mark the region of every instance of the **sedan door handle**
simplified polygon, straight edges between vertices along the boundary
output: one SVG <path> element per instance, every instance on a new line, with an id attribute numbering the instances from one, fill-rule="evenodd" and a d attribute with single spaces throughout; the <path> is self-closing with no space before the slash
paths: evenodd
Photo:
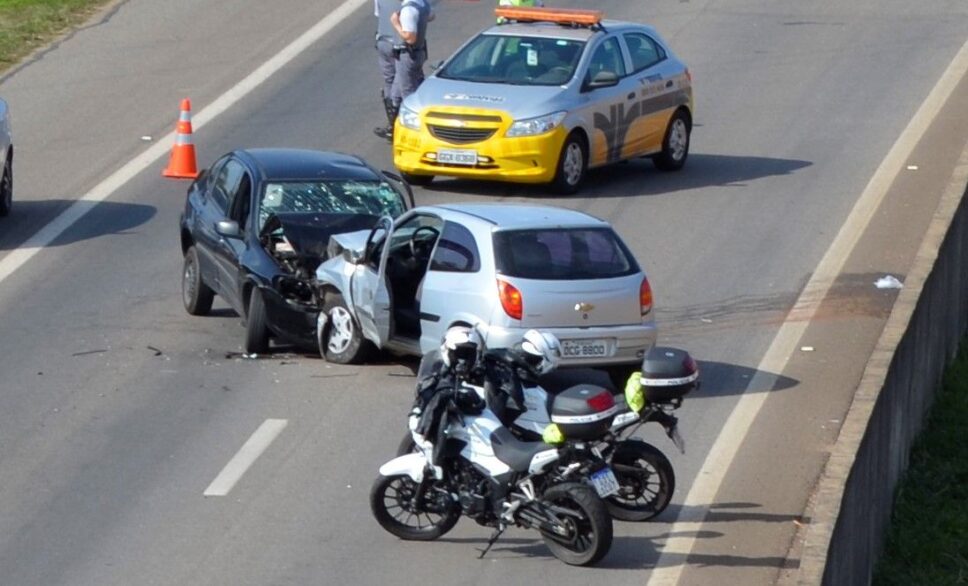
<path id="1" fill-rule="evenodd" d="M 631 92 L 627 95 L 627 99 L 631 100 L 635 98 L 635 92 Z"/>
<path id="2" fill-rule="evenodd" d="M 672 80 L 668 80 L 665 85 L 666 88 L 672 87 L 673 83 L 673 81 Z"/>

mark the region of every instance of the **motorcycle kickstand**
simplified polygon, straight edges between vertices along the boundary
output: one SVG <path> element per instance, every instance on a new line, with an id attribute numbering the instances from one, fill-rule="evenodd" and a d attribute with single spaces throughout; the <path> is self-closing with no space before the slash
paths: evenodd
<path id="1" fill-rule="evenodd" d="M 506 525 L 501 524 L 491 535 L 486 546 L 479 556 L 479 559 L 482 559 L 491 548 L 495 542 L 496 542 L 506 529 Z"/>

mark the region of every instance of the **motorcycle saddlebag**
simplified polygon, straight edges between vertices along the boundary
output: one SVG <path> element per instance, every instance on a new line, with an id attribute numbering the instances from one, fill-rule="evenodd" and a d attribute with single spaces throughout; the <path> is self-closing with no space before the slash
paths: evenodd
<path id="1" fill-rule="evenodd" d="M 666 347 L 655 347 L 645 357 L 642 364 L 641 383 L 647 401 L 655 403 L 665 403 L 679 400 L 698 386 L 699 371 L 695 360 L 684 350 Z"/>
<path id="2" fill-rule="evenodd" d="M 559 427 L 566 439 L 588 440 L 600 437 L 610 428 L 615 415 L 619 412 L 620 408 L 615 402 L 614 397 L 610 391 L 603 387 L 590 384 L 580 384 L 571 387 L 555 396 L 551 408 L 551 421 Z"/>

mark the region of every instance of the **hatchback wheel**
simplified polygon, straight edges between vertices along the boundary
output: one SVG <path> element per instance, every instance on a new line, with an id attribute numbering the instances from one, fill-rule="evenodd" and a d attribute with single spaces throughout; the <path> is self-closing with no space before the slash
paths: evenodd
<path id="1" fill-rule="evenodd" d="M 338 294 L 333 294 L 328 297 L 323 309 L 327 318 L 327 322 L 319 337 L 320 354 L 328 361 L 341 364 L 355 364 L 363 361 L 371 349 L 370 341 L 364 339 L 357 323 L 350 312 L 342 296 Z"/>

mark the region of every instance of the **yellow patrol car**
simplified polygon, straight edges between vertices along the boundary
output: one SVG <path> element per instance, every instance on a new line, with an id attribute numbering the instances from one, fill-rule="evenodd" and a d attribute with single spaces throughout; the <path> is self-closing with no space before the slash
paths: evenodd
<path id="1" fill-rule="evenodd" d="M 527 183 L 548 183 L 559 193 L 577 192 L 588 169 L 636 157 L 650 156 L 660 170 L 679 170 L 688 156 L 693 116 L 693 98 L 690 72 L 652 26 L 603 19 L 601 10 L 500 7 L 495 12 L 503 21 L 470 39 L 402 103 L 393 134 L 394 163 L 410 183 L 428 184 L 436 175 Z"/>

